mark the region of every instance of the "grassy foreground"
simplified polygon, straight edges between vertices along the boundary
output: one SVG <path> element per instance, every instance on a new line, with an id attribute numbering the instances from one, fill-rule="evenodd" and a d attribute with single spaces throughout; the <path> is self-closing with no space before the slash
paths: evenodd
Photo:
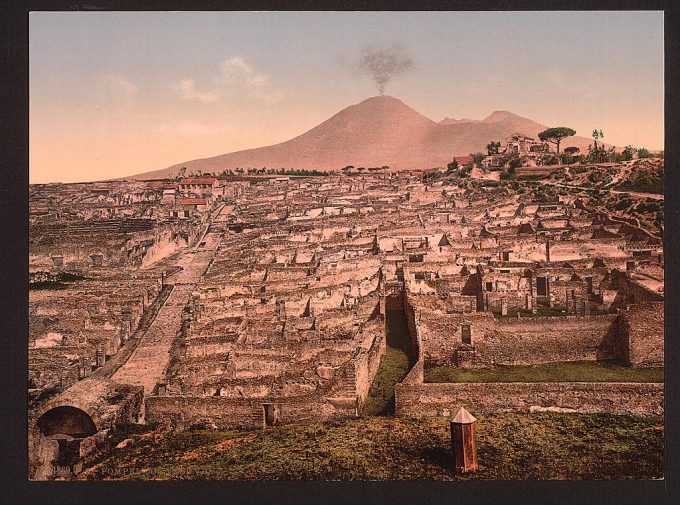
<path id="1" fill-rule="evenodd" d="M 623 416 L 547 413 L 503 413 L 478 417 L 476 438 L 480 471 L 459 477 L 452 472 L 449 425 L 446 418 L 412 419 L 376 417 L 334 422 L 283 426 L 265 430 L 241 431 L 192 431 L 176 433 L 143 432 L 144 427 L 136 427 L 137 433 L 120 431 L 111 435 L 104 445 L 87 457 L 78 479 L 192 479 L 209 480 L 242 479 L 330 480 L 383 479 L 650 479 L 663 477 L 663 418 L 645 419 Z"/>
<path id="2" fill-rule="evenodd" d="M 664 382 L 664 373 L 663 368 L 637 368 L 625 366 L 617 363 L 601 361 L 599 362 L 586 361 L 582 362 L 566 362 L 535 365 L 498 366 L 476 369 L 466 369 L 443 366 L 425 368 L 425 382 L 438 383 L 471 382 Z"/>

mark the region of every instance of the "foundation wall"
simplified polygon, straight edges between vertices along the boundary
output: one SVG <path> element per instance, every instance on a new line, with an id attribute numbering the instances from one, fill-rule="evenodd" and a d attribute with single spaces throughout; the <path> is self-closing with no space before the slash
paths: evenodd
<path id="1" fill-rule="evenodd" d="M 644 416 L 663 415 L 663 383 L 567 383 L 563 382 L 533 383 L 459 383 L 437 384 L 427 383 L 419 384 L 404 382 L 396 385 L 396 416 L 419 417 L 448 415 L 463 406 L 473 413 L 486 414 L 507 411 L 525 412 L 547 410 L 564 410 L 585 413 L 608 413 L 618 415 L 635 415 Z"/>
<path id="2" fill-rule="evenodd" d="M 628 310 L 623 313 L 622 324 L 623 359 L 629 364 L 636 366 L 664 366 L 664 302 L 649 302 L 631 306 Z"/>
<path id="3" fill-rule="evenodd" d="M 280 414 L 280 424 L 299 422 L 326 421 L 337 419 L 344 419 L 356 416 L 356 403 L 339 400 L 333 404 L 331 400 L 320 398 L 315 400 L 286 398 L 276 399 L 261 398 L 257 399 L 241 399 L 214 397 L 168 397 L 157 396 L 145 398 L 145 419 L 147 424 L 159 426 L 168 429 L 186 429 L 192 426 L 202 426 L 215 429 L 242 428 L 260 428 L 264 426 L 264 404 L 279 404 Z"/>
<path id="4" fill-rule="evenodd" d="M 496 319 L 489 313 L 451 314 L 441 314 L 422 312 L 419 328 L 424 357 L 427 361 L 442 364 L 455 364 L 454 354 L 457 348 L 462 345 L 462 325 L 470 325 L 473 346 L 475 351 L 474 366 L 491 366 L 495 364 L 525 365 L 563 361 L 618 359 L 621 355 L 616 315 L 581 317 L 572 316 L 558 317 L 536 317 L 517 319 Z"/>

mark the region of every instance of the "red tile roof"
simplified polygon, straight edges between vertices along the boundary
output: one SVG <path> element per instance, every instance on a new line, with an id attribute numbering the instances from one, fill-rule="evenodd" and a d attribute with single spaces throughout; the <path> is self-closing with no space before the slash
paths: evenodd
<path id="1" fill-rule="evenodd" d="M 186 198 L 180 200 L 180 204 L 183 205 L 206 205 L 206 199 L 204 198 Z"/>
<path id="2" fill-rule="evenodd" d="M 179 184 L 181 185 L 192 184 L 206 184 L 211 185 L 215 183 L 217 179 L 213 177 L 205 177 L 203 178 L 187 178 L 180 180 Z"/>
<path id="3" fill-rule="evenodd" d="M 165 184 L 162 182 L 148 182 L 147 185 L 147 187 L 154 188 L 160 188 Z"/>

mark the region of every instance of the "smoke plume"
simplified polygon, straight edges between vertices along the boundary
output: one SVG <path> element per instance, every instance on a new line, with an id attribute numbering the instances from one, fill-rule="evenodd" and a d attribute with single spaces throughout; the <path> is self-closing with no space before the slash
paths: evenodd
<path id="1" fill-rule="evenodd" d="M 413 61 L 404 48 L 398 45 L 392 45 L 394 46 L 382 48 L 368 47 L 363 50 L 358 62 L 358 67 L 361 72 L 371 77 L 378 87 L 380 94 L 383 95 L 387 84 L 395 77 L 408 71 L 413 66 Z"/>

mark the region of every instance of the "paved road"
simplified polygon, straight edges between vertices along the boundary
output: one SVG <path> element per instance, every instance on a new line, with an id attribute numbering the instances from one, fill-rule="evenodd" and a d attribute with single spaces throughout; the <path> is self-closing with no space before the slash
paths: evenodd
<path id="1" fill-rule="evenodd" d="M 169 282 L 174 284 L 174 289 L 150 326 L 129 358 L 111 377 L 115 382 L 143 386 L 145 395 L 151 394 L 157 383 L 164 380 L 166 368 L 170 359 L 170 350 L 172 343 L 178 336 L 181 330 L 183 309 L 190 301 L 191 295 L 214 255 L 219 243 L 219 234 L 208 231 L 199 244 L 203 244 L 182 255 L 177 264 L 184 269 L 173 275 Z"/>

